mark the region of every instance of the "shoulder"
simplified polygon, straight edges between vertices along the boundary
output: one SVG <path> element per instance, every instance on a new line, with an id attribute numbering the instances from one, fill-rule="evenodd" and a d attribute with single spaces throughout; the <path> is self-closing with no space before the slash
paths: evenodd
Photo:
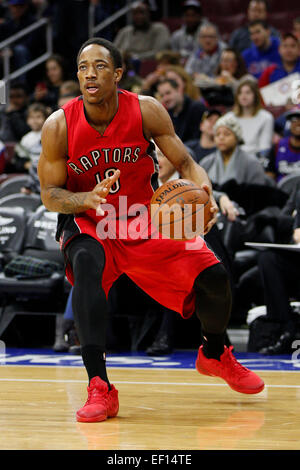
<path id="1" fill-rule="evenodd" d="M 45 122 L 42 129 L 42 133 L 41 138 L 43 146 L 54 146 L 52 147 L 60 146 L 67 147 L 67 129 L 65 115 L 63 110 L 59 109 L 50 115 Z"/>
<path id="2" fill-rule="evenodd" d="M 145 95 L 138 95 L 138 98 L 142 114 L 142 115 L 146 113 L 160 111 L 165 109 L 161 103 L 155 98 L 151 96 Z"/>
<path id="3" fill-rule="evenodd" d="M 274 121 L 274 117 L 273 117 L 272 113 L 265 109 L 260 109 L 258 113 L 259 116 L 265 120 L 272 121 L 272 122 Z"/>
<path id="4" fill-rule="evenodd" d="M 216 158 L 218 152 L 214 151 L 213 152 L 204 157 L 201 161 L 201 166 L 202 166 L 206 169 L 207 169 L 212 165 Z"/>
<path id="5" fill-rule="evenodd" d="M 152 22 L 151 28 L 153 31 L 160 32 L 167 32 L 168 34 L 170 33 L 168 28 L 164 23 L 160 22 L 154 22 L 153 24 Z"/>

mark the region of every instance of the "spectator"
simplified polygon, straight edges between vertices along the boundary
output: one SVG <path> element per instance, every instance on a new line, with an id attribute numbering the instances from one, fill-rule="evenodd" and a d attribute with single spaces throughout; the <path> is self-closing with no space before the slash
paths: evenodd
<path id="1" fill-rule="evenodd" d="M 145 77 L 143 80 L 142 89 L 142 93 L 147 95 L 154 96 L 156 91 L 157 84 L 164 75 L 166 68 L 171 65 L 175 65 L 180 66 L 180 55 L 176 52 L 170 50 L 164 51 L 164 50 L 157 53 L 155 58 L 156 60 L 156 69 Z"/>
<path id="2" fill-rule="evenodd" d="M 280 139 L 278 143 L 274 145 L 270 152 L 266 169 L 267 173 L 278 182 L 284 177 L 300 169 L 300 109 L 298 108 L 292 110 L 286 115 L 286 119 L 290 122 L 290 136 Z"/>
<path id="3" fill-rule="evenodd" d="M 36 20 L 29 10 L 29 0 L 8 0 L 7 5 L 8 3 L 9 14 L 8 18 L 0 25 L 0 42 L 15 34 L 32 24 Z M 12 48 L 13 55 L 14 69 L 18 69 L 27 64 L 32 58 L 37 48 L 37 34 L 33 32 L 17 41 Z M 26 76 L 22 76 L 22 81 L 25 81 Z"/>
<path id="4" fill-rule="evenodd" d="M 151 22 L 149 6 L 142 2 L 134 2 L 132 8 L 132 24 L 126 26 L 119 31 L 114 41 L 115 46 L 124 53 L 125 52 L 130 53 L 134 59 L 137 59 L 141 61 L 147 59 L 154 59 L 157 52 L 169 48 L 170 44 L 170 33 L 167 27 L 163 23 L 157 22 Z"/>
<path id="5" fill-rule="evenodd" d="M 293 30 L 292 32 L 298 39 L 300 42 L 300 17 L 298 17 L 293 20 Z"/>
<path id="6" fill-rule="evenodd" d="M 5 142 L 18 142 L 30 129 L 26 122 L 26 113 L 28 105 L 28 96 L 26 86 L 22 83 L 15 83 L 10 86 L 9 103 L 5 110 L 1 111 L 0 119 L 1 123 L 0 128 L 0 139 Z"/>
<path id="7" fill-rule="evenodd" d="M 247 15 L 248 24 L 245 25 L 233 31 L 230 38 L 229 43 L 230 46 L 240 52 L 251 47 L 251 40 L 249 30 L 249 23 L 255 20 L 260 20 L 267 21 L 268 11 L 268 5 L 266 0 L 251 0 L 248 4 Z M 271 36 L 275 37 L 279 37 L 279 33 L 274 27 L 270 26 Z"/>
<path id="8" fill-rule="evenodd" d="M 164 73 L 165 77 L 176 81 L 184 93 L 193 100 L 200 100 L 201 96 L 199 89 L 194 85 L 192 80 L 189 74 L 185 70 L 182 66 L 178 65 L 168 65 Z"/>
<path id="9" fill-rule="evenodd" d="M 270 355 L 289 353 L 291 349 L 292 342 L 295 338 L 296 326 L 295 318 L 290 303 L 290 296 L 299 296 L 299 272 L 300 254 L 296 252 L 292 252 L 279 250 L 267 250 L 259 253 L 258 265 L 264 292 L 265 303 L 267 311 L 267 318 L 271 321 L 278 323 L 279 327 L 279 336 L 276 342 L 265 347 L 258 352 L 263 354 Z M 290 243 L 300 243 L 300 190 L 295 187 L 286 205 L 289 209 L 288 214 L 292 215 L 296 213 L 294 225 Z"/>
<path id="10" fill-rule="evenodd" d="M 213 77 L 221 57 L 222 50 L 226 47 L 225 43 L 219 38 L 218 30 L 216 25 L 210 23 L 206 23 L 200 27 L 198 37 L 198 46 L 188 59 L 185 66 L 186 71 L 197 81 L 201 80 L 203 77 Z"/>
<path id="11" fill-rule="evenodd" d="M 39 194 L 40 190 L 39 180 L 37 174 L 37 166 L 42 147 L 41 144 L 41 134 L 43 125 L 48 116 L 48 112 L 46 107 L 39 103 L 35 103 L 29 106 L 27 114 L 27 123 L 31 130 L 30 132 L 24 135 L 20 142 L 16 145 L 15 152 L 15 168 L 17 172 L 28 172 L 32 179 L 32 183 L 26 192 L 30 192 L 32 191 Z"/>
<path id="12" fill-rule="evenodd" d="M 58 104 L 58 108 L 60 108 L 69 101 L 81 95 L 81 91 L 78 82 L 77 82 L 70 80 L 69 81 L 63 82 L 64 83 L 60 86 L 59 93 Z"/>
<path id="13" fill-rule="evenodd" d="M 215 82 L 220 85 L 226 85 L 231 87 L 234 92 L 238 86 L 240 81 L 251 77 L 247 72 L 245 62 L 241 54 L 235 50 L 231 48 L 225 48 L 221 54 L 220 61 L 215 74 Z"/>
<path id="14" fill-rule="evenodd" d="M 255 20 L 250 23 L 249 26 L 250 35 L 252 43 L 251 47 L 243 51 L 242 55 L 243 55 L 249 73 L 258 79 L 267 67 L 274 64 L 281 64 L 281 59 L 279 53 L 279 38 L 271 36 L 271 32 L 269 26 L 265 21 L 259 20 Z"/>
<path id="15" fill-rule="evenodd" d="M 123 73 L 121 81 L 119 83 L 119 87 L 126 90 L 140 94 L 142 87 L 143 81 L 141 77 L 136 73 L 134 65 L 130 54 L 124 51 L 123 56 Z"/>
<path id="16" fill-rule="evenodd" d="M 218 119 L 214 127 L 215 133 L 215 141 L 217 150 L 205 157 L 201 161 L 201 166 L 206 170 L 211 181 L 214 187 L 221 188 L 224 183 L 233 180 L 238 184 L 248 183 L 249 184 L 265 185 L 267 182 L 267 178 L 262 167 L 257 158 L 247 153 L 239 147 L 243 142 L 242 129 L 237 119 L 232 115 L 227 114 Z M 233 203 L 225 193 L 221 191 L 214 191 L 215 198 L 220 207 L 221 211 L 230 221 L 234 221 L 238 213 Z"/>
<path id="17" fill-rule="evenodd" d="M 199 137 L 199 125 L 206 107 L 199 101 L 194 101 L 189 98 L 174 80 L 165 78 L 160 81 L 157 88 L 159 97 L 162 103 L 168 111 L 173 123 L 176 132 L 183 142 Z"/>
<path id="18" fill-rule="evenodd" d="M 281 137 L 290 136 L 290 125 L 291 123 L 289 119 L 287 120 L 286 118 L 288 114 L 291 110 L 295 109 L 298 107 L 300 110 L 300 105 L 299 103 L 296 107 L 291 97 L 287 101 L 286 105 L 284 106 L 284 110 L 275 120 L 275 139 L 273 139 L 274 143 L 278 142 Z"/>
<path id="19" fill-rule="evenodd" d="M 191 154 L 197 163 L 199 163 L 206 156 L 216 150 L 214 136 L 214 126 L 216 122 L 221 116 L 221 112 L 216 109 L 210 109 L 204 112 L 202 119 L 200 123 L 200 139 L 195 139 L 187 141 L 185 144 L 192 151 Z"/>
<path id="20" fill-rule="evenodd" d="M 50 106 L 54 111 L 57 107 L 57 105 L 59 94 L 59 89 L 66 77 L 66 72 L 64 59 L 60 55 L 54 54 L 48 58 L 45 64 L 46 74 L 46 80 L 42 82 L 37 83 L 34 93 L 34 101 L 39 102 L 46 106 Z"/>
<path id="21" fill-rule="evenodd" d="M 238 87 L 235 96 L 235 104 L 232 112 L 228 113 L 230 115 L 234 114 L 242 129 L 244 143 L 241 147 L 245 152 L 255 154 L 259 157 L 264 157 L 270 150 L 272 146 L 272 141 L 274 130 L 274 119 L 272 114 L 268 111 L 262 108 L 260 92 L 256 83 L 253 79 L 242 81 Z"/>
<path id="22" fill-rule="evenodd" d="M 3 173 L 5 169 L 8 156 L 7 155 L 7 151 L 5 145 L 1 140 L 0 142 L 0 174 L 2 174 Z"/>
<path id="23" fill-rule="evenodd" d="M 266 68 L 260 77 L 259 82 L 259 86 L 263 87 L 269 84 L 286 77 L 291 74 L 296 73 L 300 73 L 300 43 L 297 37 L 290 33 L 286 33 L 281 40 L 279 48 L 279 52 L 281 59 L 281 64 L 273 64 Z"/>
<path id="24" fill-rule="evenodd" d="M 186 0 L 183 5 L 183 11 L 182 24 L 181 28 L 173 32 L 171 36 L 171 46 L 173 50 L 178 52 L 182 58 L 184 63 L 194 50 L 195 46 L 197 43 L 198 30 L 201 25 L 205 23 L 206 20 L 203 20 L 202 15 L 202 7 L 200 1 L 194 0 Z"/>

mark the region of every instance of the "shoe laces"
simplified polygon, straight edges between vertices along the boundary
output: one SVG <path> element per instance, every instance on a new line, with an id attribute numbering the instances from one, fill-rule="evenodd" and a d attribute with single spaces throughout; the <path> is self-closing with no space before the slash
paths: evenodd
<path id="1" fill-rule="evenodd" d="M 237 360 L 232 353 L 233 347 L 234 346 L 230 346 L 228 349 L 225 345 L 223 356 L 222 354 L 222 362 L 226 368 L 227 370 L 231 370 L 232 372 L 233 368 L 239 375 L 240 376 L 244 376 L 249 374 L 249 370 L 237 361 Z"/>
<path id="2" fill-rule="evenodd" d="M 88 396 L 86 404 L 87 405 L 91 405 L 91 404 L 103 402 L 105 405 L 108 396 L 108 392 L 104 389 L 96 386 L 88 387 L 87 386 Z"/>

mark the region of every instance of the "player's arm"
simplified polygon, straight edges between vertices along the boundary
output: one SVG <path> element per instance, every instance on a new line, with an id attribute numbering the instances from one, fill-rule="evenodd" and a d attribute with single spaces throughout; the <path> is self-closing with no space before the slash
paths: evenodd
<path id="1" fill-rule="evenodd" d="M 168 113 L 165 109 L 158 101 L 151 97 L 145 96 L 140 96 L 140 104 L 142 113 L 144 134 L 148 140 L 153 139 L 162 152 L 172 163 L 182 178 L 190 180 L 207 191 L 210 196 L 212 204 L 212 218 L 208 226 L 208 231 L 213 226 L 216 221 L 216 215 L 218 208 L 212 193 L 212 185 L 205 170 L 200 165 L 195 162 L 188 152 L 181 140 L 176 134 L 174 130 L 173 124 Z"/>
<path id="2" fill-rule="evenodd" d="M 119 176 L 119 172 L 97 184 L 93 190 L 89 192 L 72 192 L 65 189 L 67 177 L 67 132 L 64 114 L 62 110 L 58 110 L 47 119 L 42 130 L 42 150 L 38 165 L 38 174 L 40 181 L 42 202 L 48 210 L 67 214 L 80 213 L 92 208 L 99 211 L 100 204 L 106 202 L 105 197 L 108 193 L 110 188 Z M 102 215 L 100 210 L 98 215 Z"/>

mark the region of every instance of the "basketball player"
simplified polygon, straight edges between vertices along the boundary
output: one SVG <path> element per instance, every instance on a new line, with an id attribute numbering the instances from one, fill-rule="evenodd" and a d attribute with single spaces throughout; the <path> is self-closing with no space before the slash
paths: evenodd
<path id="1" fill-rule="evenodd" d="M 212 200 L 211 219 L 207 227 L 208 232 L 216 221 L 217 207 L 212 195 L 211 184 L 204 170 L 194 162 L 175 133 L 167 111 L 152 97 L 140 96 L 117 88 L 122 75 L 122 60 L 119 51 L 109 42 L 100 38 L 92 38 L 83 44 L 78 55 L 78 77 L 82 96 L 74 99 L 50 116 L 44 125 L 42 133 L 42 150 L 38 169 L 43 203 L 48 209 L 59 213 L 57 237 L 65 256 L 67 276 L 73 286 L 73 304 L 74 318 L 82 350 L 82 357 L 89 379 L 87 403 L 77 412 L 77 420 L 84 422 L 102 421 L 119 413 L 118 393 L 107 377 L 105 358 L 105 343 L 107 316 L 107 296 L 112 283 L 125 272 L 137 285 L 161 304 L 187 318 L 196 310 L 202 324 L 203 340 L 195 365 L 200 373 L 222 377 L 234 389 L 243 393 L 259 393 L 265 385 L 259 377 L 239 364 L 224 343 L 224 334 L 231 310 L 231 295 L 228 278 L 224 267 L 199 236 L 193 242 L 193 250 L 188 250 L 186 242 L 168 239 L 109 237 L 97 236 L 97 225 L 104 213 L 102 203 L 110 204 L 115 208 L 119 229 L 123 234 L 128 222 L 118 196 L 127 196 L 127 208 L 133 204 L 148 205 L 157 186 L 158 164 L 153 152 L 152 139 L 172 163 L 182 177 L 193 181 L 208 192 Z"/>

